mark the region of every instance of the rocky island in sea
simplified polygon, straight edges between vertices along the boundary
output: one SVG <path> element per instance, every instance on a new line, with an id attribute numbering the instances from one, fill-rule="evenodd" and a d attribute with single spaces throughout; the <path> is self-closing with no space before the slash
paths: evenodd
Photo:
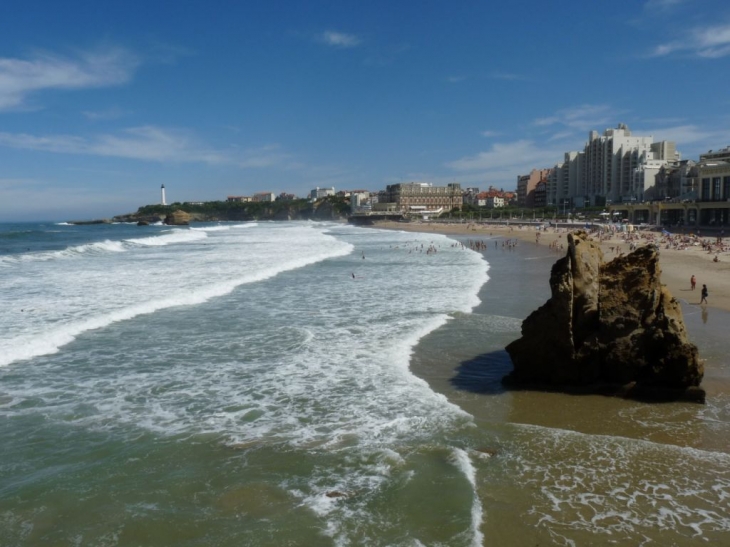
<path id="1" fill-rule="evenodd" d="M 657 247 L 648 245 L 604 264 L 602 250 L 583 231 L 568 235 L 567 255 L 555 263 L 550 274 L 551 298 L 522 322 L 522 337 L 506 346 L 515 368 L 503 381 L 510 387 L 545 387 L 558 390 L 618 394 L 631 397 L 662 400 L 681 399 L 704 402 L 705 392 L 699 386 L 703 376 L 703 368 L 695 345 L 689 342 L 680 306 L 661 282 Z"/>

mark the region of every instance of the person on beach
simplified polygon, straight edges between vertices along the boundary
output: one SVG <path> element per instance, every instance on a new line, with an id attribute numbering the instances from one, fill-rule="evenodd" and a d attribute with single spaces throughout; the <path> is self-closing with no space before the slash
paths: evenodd
<path id="1" fill-rule="evenodd" d="M 707 287 L 704 283 L 701 292 L 701 299 L 700 304 L 707 304 L 707 301 L 708 291 Z"/>
<path id="2" fill-rule="evenodd" d="M 691 290 L 695 290 L 696 284 L 696 279 L 695 275 L 692 275 L 690 280 L 691 284 Z"/>

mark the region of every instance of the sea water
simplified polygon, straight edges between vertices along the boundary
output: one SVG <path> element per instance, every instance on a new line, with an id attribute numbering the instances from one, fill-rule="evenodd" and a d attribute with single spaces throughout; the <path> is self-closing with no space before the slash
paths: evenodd
<path id="1" fill-rule="evenodd" d="M 447 545 L 624 544 L 687 545 L 727 539 L 730 529 L 730 468 L 727 401 L 721 392 L 711 404 L 650 407 L 614 400 L 503 392 L 495 382 L 509 366 L 499 348 L 518 335 L 522 311 L 514 307 L 531 288 L 529 260 L 544 261 L 546 253 L 475 252 L 445 236 L 359 228 L 333 223 L 210 223 L 191 227 L 39 224 L 1 225 L 0 232 L 0 545 Z"/>

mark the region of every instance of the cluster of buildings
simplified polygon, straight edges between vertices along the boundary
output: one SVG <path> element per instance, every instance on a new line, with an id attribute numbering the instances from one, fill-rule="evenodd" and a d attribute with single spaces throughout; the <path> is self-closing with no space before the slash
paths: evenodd
<path id="1" fill-rule="evenodd" d="M 700 155 L 699 161 L 683 160 L 673 141 L 654 141 L 652 136 L 634 136 L 625 124 L 620 124 L 614 129 L 606 129 L 602 135 L 592 130 L 582 151 L 565 152 L 563 161 L 550 168 L 534 169 L 528 174 L 517 176 L 517 204 L 521 207 L 554 207 L 559 210 L 569 210 L 591 206 L 602 206 L 625 213 L 624 217 L 633 222 L 644 222 L 660 224 L 727 225 L 730 206 L 730 147 Z"/>
<path id="2" fill-rule="evenodd" d="M 334 187 L 311 189 L 309 199 L 314 201 L 332 196 L 349 199 L 352 211 L 361 214 L 409 214 L 426 218 L 461 208 L 466 204 L 476 207 L 494 209 L 509 206 L 525 208 L 552 208 L 564 212 L 591 206 L 605 207 L 620 214 L 622 219 L 635 223 L 730 226 L 730 146 L 700 155 L 699 161 L 683 160 L 673 141 L 654 142 L 653 136 L 635 136 L 624 123 L 606 131 L 602 134 L 591 130 L 583 150 L 565 152 L 563 161 L 548 168 L 534 169 L 528 174 L 517 176 L 516 192 L 490 187 L 485 192 L 473 187 L 463 189 L 456 181 L 439 187 L 430 183 L 414 182 L 393 184 L 378 192 L 362 190 L 336 191 Z M 228 202 L 268 202 L 297 199 L 294 194 L 262 192 L 247 196 L 227 196 Z M 161 199 L 165 204 L 164 184 Z"/>
<path id="3" fill-rule="evenodd" d="M 655 185 L 658 173 L 681 167 L 682 161 L 673 141 L 654 142 L 653 136 L 635 136 L 625 124 L 620 124 L 614 129 L 608 129 L 601 135 L 596 131 L 591 131 L 583 150 L 566 152 L 562 161 L 549 168 L 535 169 L 529 174 L 517 176 L 518 205 L 522 207 L 551 207 L 580 208 L 590 206 L 603 206 L 613 203 L 640 202 L 655 199 L 660 191 Z"/>

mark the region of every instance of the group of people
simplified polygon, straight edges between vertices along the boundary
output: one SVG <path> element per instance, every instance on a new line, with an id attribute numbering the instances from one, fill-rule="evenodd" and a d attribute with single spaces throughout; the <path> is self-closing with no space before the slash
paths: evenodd
<path id="1" fill-rule="evenodd" d="M 702 284 L 700 304 L 707 304 L 708 290 L 706 284 Z M 690 280 L 691 286 L 691 290 L 695 290 L 696 286 L 696 276 L 692 275 Z"/>

